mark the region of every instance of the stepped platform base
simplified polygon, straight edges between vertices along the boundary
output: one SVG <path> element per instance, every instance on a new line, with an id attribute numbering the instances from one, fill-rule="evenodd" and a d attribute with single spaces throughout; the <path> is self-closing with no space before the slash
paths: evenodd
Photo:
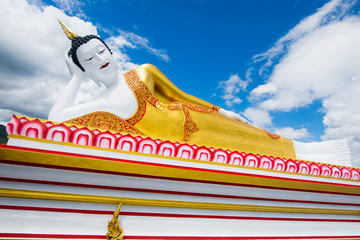
<path id="1" fill-rule="evenodd" d="M 119 203 L 122 202 L 119 217 L 119 222 L 124 231 L 124 239 L 162 239 L 166 240 L 201 239 L 360 239 L 360 182 L 355 180 L 279 171 L 214 162 L 185 159 L 148 154 L 105 149 L 97 147 L 81 147 L 77 145 L 43 141 L 22 137 L 24 138 L 10 138 L 9 145 L 0 145 L 0 238 L 9 239 L 106 239 L 107 225 Z"/>

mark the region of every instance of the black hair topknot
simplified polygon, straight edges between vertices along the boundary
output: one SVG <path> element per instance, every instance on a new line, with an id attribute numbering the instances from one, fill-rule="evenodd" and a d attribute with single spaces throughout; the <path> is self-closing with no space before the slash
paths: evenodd
<path id="1" fill-rule="evenodd" d="M 86 43 L 92 39 L 97 39 L 103 43 L 107 48 L 112 55 L 112 52 L 105 42 L 99 37 L 95 35 L 87 35 L 83 37 L 79 36 L 71 40 L 71 47 L 68 53 L 69 57 L 71 57 L 74 63 L 84 72 L 85 70 L 81 65 L 78 59 L 77 54 L 77 50 L 81 45 Z"/>

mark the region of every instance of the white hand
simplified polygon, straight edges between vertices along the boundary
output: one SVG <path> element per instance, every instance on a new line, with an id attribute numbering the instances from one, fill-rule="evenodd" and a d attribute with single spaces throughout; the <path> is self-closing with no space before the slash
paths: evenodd
<path id="1" fill-rule="evenodd" d="M 84 75 L 84 73 L 72 60 L 68 55 L 67 53 L 68 51 L 65 54 L 65 56 L 66 64 L 68 68 L 70 73 L 73 77 L 75 76 L 80 79 L 82 79 Z"/>

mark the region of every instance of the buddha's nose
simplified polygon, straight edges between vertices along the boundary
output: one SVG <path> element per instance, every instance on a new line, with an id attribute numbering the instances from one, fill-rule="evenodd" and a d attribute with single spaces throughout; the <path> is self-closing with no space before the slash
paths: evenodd
<path id="1" fill-rule="evenodd" d="M 102 61 L 103 63 L 104 59 L 101 55 L 97 54 L 96 53 L 95 57 L 97 61 L 101 63 Z"/>

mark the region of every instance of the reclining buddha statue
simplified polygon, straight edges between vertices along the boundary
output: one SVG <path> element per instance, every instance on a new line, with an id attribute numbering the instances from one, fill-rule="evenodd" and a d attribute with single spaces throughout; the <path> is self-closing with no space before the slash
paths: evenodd
<path id="1" fill-rule="evenodd" d="M 233 151 L 243 152 L 292 159 L 296 158 L 293 141 L 271 133 L 250 124 L 238 115 L 181 91 L 159 70 L 153 65 L 145 64 L 123 74 L 116 64 L 111 51 L 104 41 L 95 35 L 79 36 L 69 28 L 60 22 L 66 34 L 71 41 L 71 47 L 65 55 L 67 65 L 72 75 L 71 79 L 54 105 L 49 115 L 49 120 L 132 134 L 134 136 L 140 136 L 169 141 Z M 102 95 L 86 103 L 75 104 L 74 101 L 82 81 L 85 76 L 99 84 L 103 84 L 106 90 Z"/>

